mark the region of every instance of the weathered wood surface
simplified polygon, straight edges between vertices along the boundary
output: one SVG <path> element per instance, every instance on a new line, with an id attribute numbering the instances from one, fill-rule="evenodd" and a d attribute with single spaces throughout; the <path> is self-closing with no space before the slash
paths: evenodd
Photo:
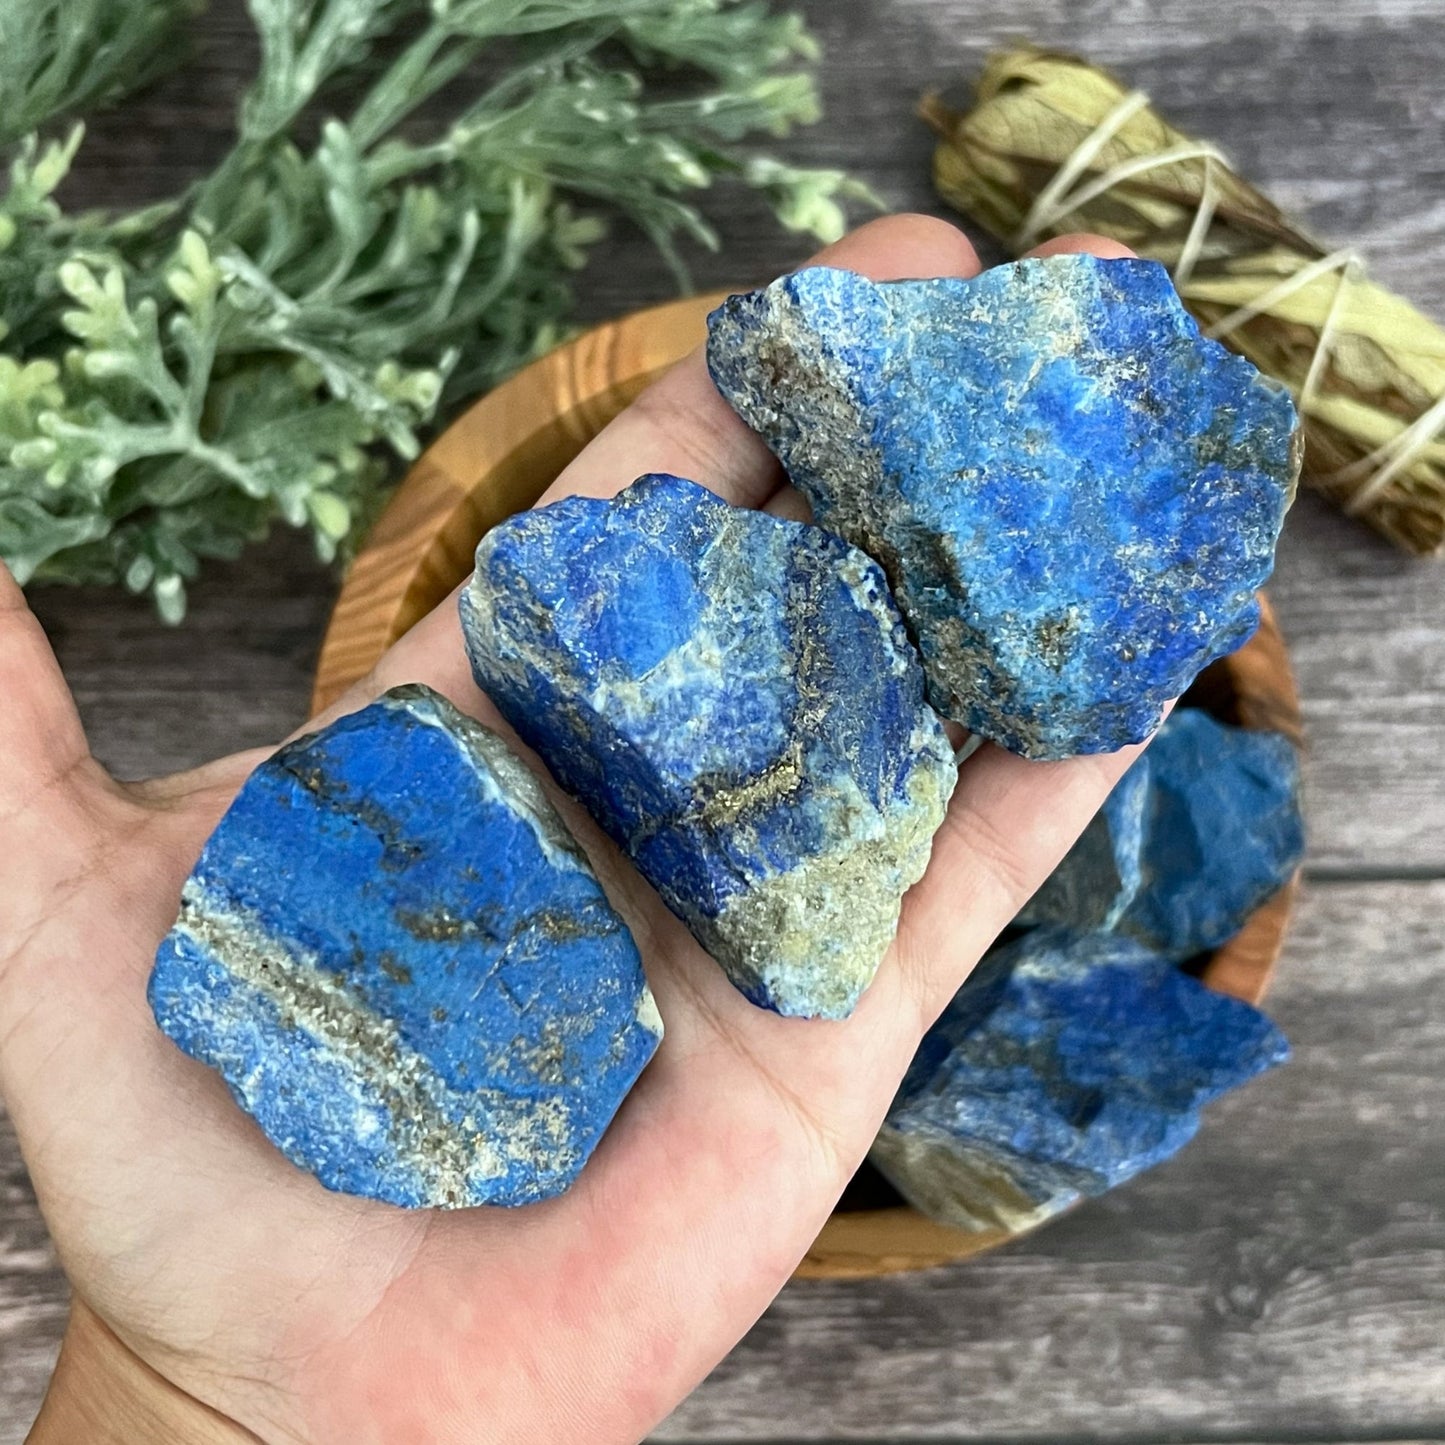
<path id="1" fill-rule="evenodd" d="M 1256 1441 L 1445 1439 L 1445 786 L 1445 569 L 1412 563 L 1306 497 L 1290 523 L 1273 592 L 1300 677 L 1311 747 L 1311 874 L 1275 993 L 1275 1011 L 1297 1045 L 1296 1063 L 1217 1108 L 1199 1141 L 1168 1166 L 1007 1251 L 954 1269 L 888 1282 L 795 1285 L 657 1437 L 661 1441 L 1078 1439 Z M 1075 0 L 804 0 L 828 47 L 829 124 L 788 142 L 789 155 L 854 168 L 893 206 L 937 209 L 927 186 L 928 139 L 908 116 L 916 92 L 966 79 L 988 47 L 1024 34 L 1117 62 L 1186 125 L 1214 137 L 1329 238 L 1363 242 L 1382 275 L 1445 315 L 1444 18 L 1437 0 Z M 37 597 L 102 756 L 125 776 L 161 771 L 280 735 L 302 716 L 332 583 L 291 538 L 204 581 L 184 632 L 161 632 L 143 607 L 91 592 Z M 86 201 L 130 201 L 167 193 L 223 149 L 230 106 L 254 56 L 238 0 L 216 0 L 194 67 L 96 128 L 73 193 Z M 63 1319 L 63 1287 L 9 1135 L 0 1131 L 0 1445 L 21 1440 L 38 1401 Z M 801 254 L 746 205 L 728 214 L 723 253 L 698 262 L 700 286 L 762 279 Z M 665 298 L 668 283 L 642 244 L 622 235 L 584 288 L 589 318 Z"/>

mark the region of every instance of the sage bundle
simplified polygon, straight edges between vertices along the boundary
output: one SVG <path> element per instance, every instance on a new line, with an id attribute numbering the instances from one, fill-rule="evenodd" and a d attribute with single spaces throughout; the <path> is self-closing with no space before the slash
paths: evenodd
<path id="1" fill-rule="evenodd" d="M 1051 236 L 1084 230 L 1111 237 L 1169 268 L 1183 300 L 1204 328 L 1290 388 L 1303 419 L 1306 438 L 1305 480 L 1347 512 L 1367 522 L 1403 549 L 1424 556 L 1445 552 L 1445 331 L 1407 301 L 1369 278 L 1354 248 L 1327 250 L 1233 170 L 1215 145 L 1177 130 L 1160 116 L 1145 95 L 1078 57 L 1027 47 L 993 54 L 984 70 L 971 111 L 957 112 L 930 95 L 921 112 L 942 137 L 935 155 L 935 184 L 945 200 L 982 224 L 1016 254 Z"/>

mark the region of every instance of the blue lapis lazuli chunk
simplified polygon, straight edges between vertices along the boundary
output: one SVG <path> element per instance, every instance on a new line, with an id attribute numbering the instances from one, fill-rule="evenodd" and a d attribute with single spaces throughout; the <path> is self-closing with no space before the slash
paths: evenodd
<path id="1" fill-rule="evenodd" d="M 498 738 L 425 687 L 406 687 L 281 749 L 257 768 L 217 827 L 184 888 L 178 921 L 159 949 L 148 992 L 158 1024 L 183 1050 L 213 1067 L 277 1147 L 331 1189 L 411 1207 L 525 1203 L 559 1193 L 574 1180 L 659 1041 L 661 1026 L 632 938 L 534 778 Z"/>
<path id="2" fill-rule="evenodd" d="M 1239 932 L 1251 913 L 1290 881 L 1303 861 L 1306 842 L 1300 795 L 1300 767 L 1296 747 L 1280 733 L 1231 727 L 1194 708 L 1173 713 L 1148 750 L 1149 776 L 1140 861 L 1141 885 L 1118 925 L 1156 949 L 1181 959 L 1220 946 Z"/>
<path id="3" fill-rule="evenodd" d="M 1021 915 L 1020 922 L 1052 923 L 1077 928 L 1119 928 L 1164 954 L 1181 959 L 1218 947 L 1239 932 L 1252 912 L 1289 882 L 1302 862 L 1305 846 L 1297 750 L 1283 735 L 1223 724 L 1200 709 L 1176 709 L 1048 882 Z"/>
<path id="4" fill-rule="evenodd" d="M 970 730 L 1029 757 L 1051 759 L 1142 742 L 1206 663 L 1238 647 L 1258 625 L 1255 593 L 1272 569 L 1276 539 L 1294 488 L 1300 453 L 1295 409 L 1284 388 L 1197 330 L 1162 267 L 1153 262 L 1061 255 L 992 268 L 975 277 L 877 283 L 843 269 L 809 268 L 727 302 L 711 317 L 707 363 L 723 396 L 774 451 L 813 506 L 814 519 L 879 559 L 921 651 L 935 705 Z"/>
<path id="5" fill-rule="evenodd" d="M 902 894 L 922 873 L 956 777 L 952 748 L 924 696 L 923 673 L 879 568 L 866 556 L 823 529 L 728 504 L 701 486 L 667 474 L 643 477 L 612 500 L 575 497 L 511 518 L 484 537 L 460 607 L 475 680 L 566 788 L 579 798 L 752 1001 L 787 1015 L 842 1017 L 853 1008 L 895 934 Z"/>
<path id="6" fill-rule="evenodd" d="M 924 1039 L 879 1134 L 871 1158 L 911 1203 L 934 1218 L 971 1230 L 1022 1231 L 1089 1196 L 1101 1193 L 1169 1157 L 1194 1136 L 1204 1104 L 1288 1057 L 1288 1046 L 1275 1026 L 1252 1006 L 1207 988 L 1167 959 L 1124 935 L 1039 928 L 987 957 Z"/>

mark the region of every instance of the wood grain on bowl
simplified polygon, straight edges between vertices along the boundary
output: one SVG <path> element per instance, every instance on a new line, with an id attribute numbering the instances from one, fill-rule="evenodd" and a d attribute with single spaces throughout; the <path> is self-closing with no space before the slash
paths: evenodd
<path id="1" fill-rule="evenodd" d="M 502 519 L 534 504 L 556 475 L 651 381 L 705 339 L 707 314 L 726 292 L 653 307 L 587 332 L 528 367 L 463 413 L 421 457 L 385 509 L 345 581 L 323 642 L 312 699 L 313 712 L 322 710 L 368 672 L 387 649 L 469 575 L 477 540 Z M 835 1213 L 796 1272 L 803 1278 L 855 1278 L 902 1272 L 965 1258 L 998 1246 L 1009 1237 L 1002 1232 L 968 1233 L 934 1223 L 904 1206 Z M 1286 649 L 1268 600 L 1261 594 L 1261 628 L 1245 647 L 1206 670 L 1186 700 L 1240 726 L 1274 729 L 1301 743 L 1299 703 Z M 1210 986 L 1257 1004 L 1264 996 L 1284 939 L 1294 895 L 1293 882 L 1253 914 L 1240 934 L 1209 958 L 1200 975 Z"/>

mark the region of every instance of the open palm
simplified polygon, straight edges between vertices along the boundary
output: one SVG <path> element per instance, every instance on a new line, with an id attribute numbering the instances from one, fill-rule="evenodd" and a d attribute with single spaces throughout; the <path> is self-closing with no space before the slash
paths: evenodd
<path id="1" fill-rule="evenodd" d="M 1030 764 L 987 746 L 966 763 L 927 875 L 908 895 L 897 942 L 853 1018 L 840 1023 L 785 1020 L 751 1007 L 574 803 L 558 801 L 636 937 L 667 1031 L 664 1043 L 575 1187 L 564 1197 L 518 1210 L 408 1211 L 328 1193 L 274 1150 L 213 1074 L 180 1053 L 154 1026 L 144 990 L 155 947 L 174 919 L 183 878 L 260 752 L 145 785 L 119 786 L 94 762 L 44 636 L 3 567 L 0 574 L 0 1079 L 43 1210 L 78 1298 L 73 1329 L 102 1334 L 160 1386 L 212 1409 L 215 1437 L 330 1445 L 634 1441 L 675 1406 L 760 1314 L 802 1256 L 870 1142 L 920 1037 L 986 947 L 1075 839 L 1132 755 Z M 546 495 L 614 493 L 644 471 L 669 470 L 702 482 L 737 504 L 800 512 L 771 458 L 719 400 L 697 355 L 681 364 L 595 440 Z M 453 603 L 416 627 L 334 711 L 349 712 L 389 685 L 423 680 L 493 727 L 508 731 L 468 675 Z M 962 234 L 940 222 L 899 216 L 861 229 L 821 258 L 881 277 L 973 273 L 978 263 Z M 1119 252 L 1083 238 L 1073 248 Z"/>

